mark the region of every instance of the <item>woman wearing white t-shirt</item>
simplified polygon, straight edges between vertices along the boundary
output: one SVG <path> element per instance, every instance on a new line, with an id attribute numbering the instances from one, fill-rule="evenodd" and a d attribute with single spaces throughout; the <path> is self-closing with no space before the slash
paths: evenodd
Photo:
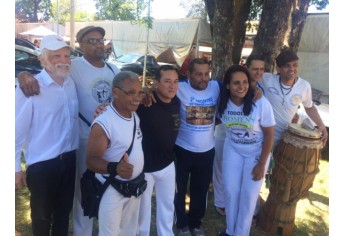
<path id="1" fill-rule="evenodd" d="M 219 114 L 218 116 L 226 129 L 226 135 L 223 153 L 223 180 L 225 194 L 227 230 L 219 234 L 223 236 L 230 235 L 244 236 L 249 235 L 252 219 L 256 204 L 257 198 L 267 170 L 269 162 L 270 152 L 273 146 L 275 121 L 272 108 L 267 99 L 263 97 L 253 102 L 253 91 L 250 85 L 251 81 L 249 73 L 245 67 L 238 65 L 232 65 L 225 73 L 222 86 L 218 110 Z"/>

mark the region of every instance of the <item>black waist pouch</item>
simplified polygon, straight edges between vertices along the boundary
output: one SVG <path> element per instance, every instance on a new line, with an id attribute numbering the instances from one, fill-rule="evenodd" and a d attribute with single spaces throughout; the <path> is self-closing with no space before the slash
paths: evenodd
<path id="1" fill-rule="evenodd" d="M 145 179 L 145 174 L 142 172 L 139 176 L 132 180 L 126 181 L 121 180 L 117 179 L 113 179 L 111 182 L 111 185 L 120 193 L 125 197 L 131 198 L 129 197 L 133 196 L 137 197 L 139 196 L 145 191 L 147 186 L 147 182 Z"/>

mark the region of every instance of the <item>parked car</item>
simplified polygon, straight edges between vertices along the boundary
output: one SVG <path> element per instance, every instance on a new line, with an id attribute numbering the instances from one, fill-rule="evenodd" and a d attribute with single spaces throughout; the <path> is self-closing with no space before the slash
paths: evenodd
<path id="1" fill-rule="evenodd" d="M 131 54 L 126 54 L 115 58 L 111 55 L 108 60 L 109 63 L 113 63 L 122 71 L 131 71 L 136 73 L 140 75 L 143 75 L 144 62 L 144 54 L 134 53 L 129 53 Z M 159 67 L 159 65 L 156 60 L 154 56 L 150 55 L 147 55 L 146 74 L 146 75 L 150 76 L 154 76 L 155 72 Z"/>
<path id="2" fill-rule="evenodd" d="M 33 49 L 25 46 L 17 45 L 16 43 L 15 48 L 15 79 L 16 77 L 15 84 L 16 87 L 18 83 L 17 78 L 18 74 L 23 71 L 27 71 L 31 73 L 31 74 L 35 74 L 39 73 L 42 69 L 42 67 L 38 58 L 39 53 L 39 49 Z"/>

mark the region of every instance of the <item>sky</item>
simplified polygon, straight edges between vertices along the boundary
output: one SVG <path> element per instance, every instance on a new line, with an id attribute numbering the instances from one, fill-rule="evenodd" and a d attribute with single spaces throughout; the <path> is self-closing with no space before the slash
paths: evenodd
<path id="1" fill-rule="evenodd" d="M 154 0 L 152 1 L 151 2 L 151 16 L 155 18 L 156 19 L 168 19 L 183 18 L 186 16 L 187 12 L 180 5 L 179 7 L 180 1 L 178 0 Z M 94 1 L 92 0 L 79 0 L 76 4 L 76 9 L 84 9 L 87 11 L 91 12 L 95 12 Z"/>
<path id="2" fill-rule="evenodd" d="M 155 18 L 156 19 L 169 19 L 184 18 L 187 14 L 187 10 L 180 6 L 180 0 L 154 0 L 152 1 L 151 2 L 151 16 Z M 95 12 L 96 10 L 95 5 L 93 0 L 76 0 L 76 7 L 79 11 L 79 9 L 83 9 L 86 11 L 91 12 Z M 321 11 L 317 10 L 314 6 L 310 6 L 309 9 L 309 13 L 325 12 L 329 12 L 329 6 L 325 9 Z"/>

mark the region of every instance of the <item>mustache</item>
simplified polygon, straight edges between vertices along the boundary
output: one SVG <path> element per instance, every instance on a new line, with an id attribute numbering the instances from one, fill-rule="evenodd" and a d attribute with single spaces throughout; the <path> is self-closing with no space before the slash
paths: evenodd
<path id="1" fill-rule="evenodd" d="M 69 70 L 71 66 L 69 64 L 65 63 L 57 63 L 55 66 L 55 68 L 60 69 L 60 68 L 63 69 L 68 69 Z"/>

